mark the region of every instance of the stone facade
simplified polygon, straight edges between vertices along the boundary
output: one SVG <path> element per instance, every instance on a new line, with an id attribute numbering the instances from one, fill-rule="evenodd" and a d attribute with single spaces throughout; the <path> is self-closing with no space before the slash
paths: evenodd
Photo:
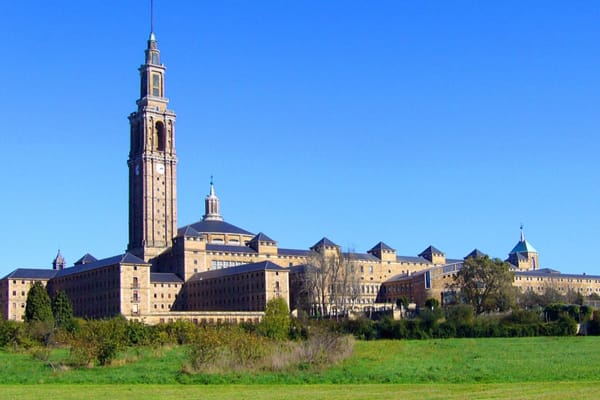
<path id="1" fill-rule="evenodd" d="M 136 101 L 137 108 L 130 116 L 130 148 L 128 160 L 129 192 L 129 239 L 127 253 L 99 260 L 87 253 L 69 268 L 59 251 L 51 269 L 17 269 L 0 280 L 0 305 L 3 319 L 22 320 L 27 292 L 35 280 L 47 284 L 50 294 L 65 290 L 73 304 L 75 316 L 98 318 L 122 315 L 127 318 L 155 323 L 184 319 L 196 322 L 234 322 L 259 320 L 269 298 L 282 297 L 294 308 L 301 297 L 301 284 L 306 278 L 307 266 L 317 257 L 345 260 L 348 274 L 352 274 L 352 289 L 343 301 L 354 311 L 371 310 L 379 305 L 392 303 L 404 296 L 421 305 L 429 297 L 439 298 L 444 303 L 445 287 L 463 261 L 449 259 L 437 248 L 429 246 L 417 256 L 402 256 L 382 241 L 366 252 L 343 252 L 341 247 L 324 237 L 309 249 L 282 248 L 264 233 L 251 233 L 224 220 L 212 180 L 204 203 L 205 213 L 200 221 L 177 228 L 177 161 L 175 137 L 175 113 L 168 109 L 164 65 L 160 63 L 160 53 L 155 35 L 151 33 L 145 52 L 145 61 L 140 67 L 140 98 Z M 587 294 L 599 292 L 600 278 L 557 274 L 540 270 L 538 253 L 525 239 L 522 232 L 520 241 L 509 254 L 509 260 L 517 271 L 515 285 L 527 290 L 539 290 L 546 285 L 552 285 L 564 291 L 570 288 Z M 327 282 L 323 295 L 326 308 L 339 307 L 331 299 L 339 284 L 335 279 Z"/>

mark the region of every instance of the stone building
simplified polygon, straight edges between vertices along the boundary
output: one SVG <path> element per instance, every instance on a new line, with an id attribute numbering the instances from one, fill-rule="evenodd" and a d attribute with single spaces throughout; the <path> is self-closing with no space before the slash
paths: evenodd
<path id="1" fill-rule="evenodd" d="M 522 226 L 520 239 L 509 253 L 508 257 L 505 261 L 509 263 L 514 274 L 513 286 L 519 288 L 522 292 L 531 291 L 537 294 L 543 294 L 549 287 L 564 295 L 571 292 L 587 296 L 594 294 L 600 295 L 600 276 L 569 274 L 563 274 L 556 270 L 548 268 L 539 268 L 539 255 L 537 251 L 525 238 Z M 456 301 L 456 294 L 450 287 L 453 282 L 457 272 L 462 268 L 464 260 L 446 260 L 445 264 L 429 267 L 411 274 L 401 274 L 393 277 L 382 284 L 380 295 L 380 301 L 395 303 L 399 298 L 404 297 L 421 306 L 430 298 L 437 299 L 442 305 Z M 463 258 L 486 256 L 487 255 L 476 249 Z"/>
<path id="2" fill-rule="evenodd" d="M 126 253 L 99 260 L 87 253 L 70 267 L 60 252 L 52 263 L 52 269 L 17 269 L 0 280 L 0 306 L 3 319 L 22 320 L 27 292 L 34 281 L 41 281 L 52 294 L 60 290 L 66 292 L 73 304 L 75 316 L 98 318 L 122 315 L 127 318 L 154 323 L 185 319 L 197 322 L 256 321 L 262 317 L 266 302 L 273 297 L 282 297 L 294 308 L 306 288 L 300 289 L 315 259 L 344 261 L 344 279 L 351 279 L 350 287 L 342 287 L 339 272 L 327 280 L 318 301 L 330 312 L 341 306 L 356 311 L 371 309 L 404 295 L 419 304 L 429 297 L 443 298 L 443 285 L 461 266 L 462 260 L 448 259 L 444 253 L 430 245 L 417 256 L 399 256 L 395 249 L 381 241 L 366 252 L 345 252 L 331 240 L 323 238 L 308 249 L 285 249 L 263 232 L 253 233 L 225 221 L 212 179 L 204 205 L 202 220 L 178 227 L 177 214 L 177 159 L 175 134 L 176 116 L 166 96 L 166 67 L 160 62 L 160 53 L 155 34 L 151 31 L 144 54 L 144 61 L 140 68 L 140 92 L 136 110 L 130 114 L 130 146 L 128 159 L 129 199 L 129 233 Z M 532 290 L 547 284 L 576 288 L 586 293 L 597 292 L 598 279 L 590 277 L 561 276 L 539 267 L 538 253 L 522 236 L 521 240 L 510 253 L 509 260 L 518 271 L 515 285 Z"/>

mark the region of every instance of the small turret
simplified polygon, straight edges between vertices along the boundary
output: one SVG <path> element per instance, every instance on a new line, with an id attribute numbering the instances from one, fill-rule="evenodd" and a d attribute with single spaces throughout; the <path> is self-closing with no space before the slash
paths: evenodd
<path id="1" fill-rule="evenodd" d="M 509 262 L 520 270 L 534 270 L 539 269 L 539 256 L 537 251 L 525 238 L 523 227 L 521 224 L 520 229 L 520 240 L 514 247 L 509 254 L 508 261 Z"/>
<path id="2" fill-rule="evenodd" d="M 210 191 L 209 195 L 205 198 L 205 215 L 203 216 L 203 220 L 223 221 L 223 217 L 220 214 L 220 200 L 215 194 L 214 186 L 212 176 L 211 178 L 210 187 Z"/>
<path id="3" fill-rule="evenodd" d="M 53 269 L 56 270 L 62 270 L 65 268 L 66 264 L 66 262 L 63 256 L 60 251 L 59 249 L 57 255 L 55 258 L 52 263 Z"/>

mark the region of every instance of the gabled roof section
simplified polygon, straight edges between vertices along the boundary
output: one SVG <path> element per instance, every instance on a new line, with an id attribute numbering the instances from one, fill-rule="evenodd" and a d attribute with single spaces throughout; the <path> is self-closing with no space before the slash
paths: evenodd
<path id="1" fill-rule="evenodd" d="M 289 273 L 292 274 L 299 274 L 304 273 L 311 268 L 311 266 L 306 264 L 298 264 L 300 265 L 295 265 L 288 268 Z"/>
<path id="2" fill-rule="evenodd" d="M 196 231 L 196 235 L 203 233 L 224 233 L 235 234 L 250 235 L 254 235 L 254 234 L 243 229 L 228 223 L 224 221 L 214 220 L 203 220 L 198 222 L 179 228 L 178 235 L 180 235 L 185 232 L 187 228 L 191 227 Z M 186 231 L 191 233 L 194 231 Z"/>
<path id="3" fill-rule="evenodd" d="M 353 260 L 358 261 L 380 261 L 380 259 L 373 255 L 368 253 L 358 253 L 344 252 L 343 254 L 348 260 L 353 261 Z"/>
<path id="4" fill-rule="evenodd" d="M 528 257 L 525 255 L 521 253 L 513 253 L 511 254 L 515 254 L 518 260 L 521 261 L 528 261 Z"/>
<path id="5" fill-rule="evenodd" d="M 262 232 L 260 232 L 250 240 L 250 243 L 261 242 L 265 242 L 276 243 L 276 241 L 275 241 Z"/>
<path id="6" fill-rule="evenodd" d="M 178 229 L 178 236 L 189 237 L 193 237 L 200 236 L 200 233 L 190 225 L 189 225 Z"/>
<path id="7" fill-rule="evenodd" d="M 206 244 L 206 251 L 215 251 L 227 253 L 250 253 L 255 254 L 257 253 L 254 249 L 250 248 L 252 247 L 221 244 Z"/>
<path id="8" fill-rule="evenodd" d="M 124 253 L 126 254 L 123 254 L 119 262 L 121 264 L 146 264 L 146 262 L 142 259 L 128 252 Z"/>
<path id="9" fill-rule="evenodd" d="M 574 279 L 600 279 L 600 276 L 596 275 L 578 274 L 563 274 L 556 270 L 549 268 L 542 268 L 544 269 L 525 271 L 516 271 L 514 275 L 525 276 L 546 276 L 551 275 L 556 276 L 561 278 Z"/>
<path id="10" fill-rule="evenodd" d="M 311 250 L 314 249 L 324 247 L 339 247 L 339 246 L 327 238 L 325 237 L 324 236 L 321 240 L 316 243 L 310 248 Z"/>
<path id="11" fill-rule="evenodd" d="M 120 264 L 129 264 L 150 265 L 148 263 L 136 256 L 128 252 L 123 254 L 107 258 L 90 263 L 86 264 L 82 264 L 71 267 L 66 268 L 62 270 L 57 271 L 55 277 L 60 277 L 95 269 L 101 268 L 113 265 Z"/>
<path id="12" fill-rule="evenodd" d="M 25 268 L 21 268 L 13 271 L 1 279 L 31 279 L 48 280 L 54 277 L 59 271 L 50 269 L 37 269 Z"/>
<path id="13" fill-rule="evenodd" d="M 464 257 L 464 259 L 473 258 L 481 258 L 486 256 L 488 255 L 484 253 L 477 249 L 472 250 L 467 256 Z"/>
<path id="14" fill-rule="evenodd" d="M 429 255 L 436 255 L 445 256 L 445 255 L 442 251 L 431 245 L 428 247 L 417 256 L 420 256 L 421 257 Z"/>
<path id="15" fill-rule="evenodd" d="M 397 262 L 415 263 L 426 264 L 432 264 L 430 261 L 421 256 L 416 257 L 412 256 L 397 256 L 396 258 Z"/>
<path id="16" fill-rule="evenodd" d="M 190 281 L 196 281 L 206 279 L 211 279 L 225 276 L 236 275 L 251 272 L 271 270 L 274 271 L 283 271 L 288 272 L 288 269 L 280 266 L 270 261 L 264 261 L 256 263 L 246 264 L 238 266 L 203 272 L 195 273 L 190 279 Z"/>
<path id="17" fill-rule="evenodd" d="M 177 275 L 173 273 L 150 273 L 150 282 L 152 283 L 156 282 L 157 283 L 183 283 L 183 280 Z"/>
<path id="18" fill-rule="evenodd" d="M 368 253 L 372 253 L 373 252 L 386 250 L 387 251 L 394 251 L 396 250 L 392 248 L 383 242 L 381 241 L 368 251 Z"/>
<path id="19" fill-rule="evenodd" d="M 86 264 L 98 261 L 94 256 L 89 253 L 87 253 L 74 263 L 74 265 L 77 265 Z"/>
<path id="20" fill-rule="evenodd" d="M 310 250 L 298 249 L 294 249 L 278 248 L 278 255 L 282 256 L 286 256 L 303 257 L 310 255 Z"/>

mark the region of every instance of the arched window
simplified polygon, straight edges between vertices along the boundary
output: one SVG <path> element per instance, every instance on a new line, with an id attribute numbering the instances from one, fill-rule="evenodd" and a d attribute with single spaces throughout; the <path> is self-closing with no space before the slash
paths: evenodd
<path id="1" fill-rule="evenodd" d="M 158 121 L 155 126 L 156 135 L 155 138 L 155 146 L 156 150 L 161 151 L 165 151 L 166 145 L 166 140 L 165 129 L 164 124 L 160 121 Z"/>

